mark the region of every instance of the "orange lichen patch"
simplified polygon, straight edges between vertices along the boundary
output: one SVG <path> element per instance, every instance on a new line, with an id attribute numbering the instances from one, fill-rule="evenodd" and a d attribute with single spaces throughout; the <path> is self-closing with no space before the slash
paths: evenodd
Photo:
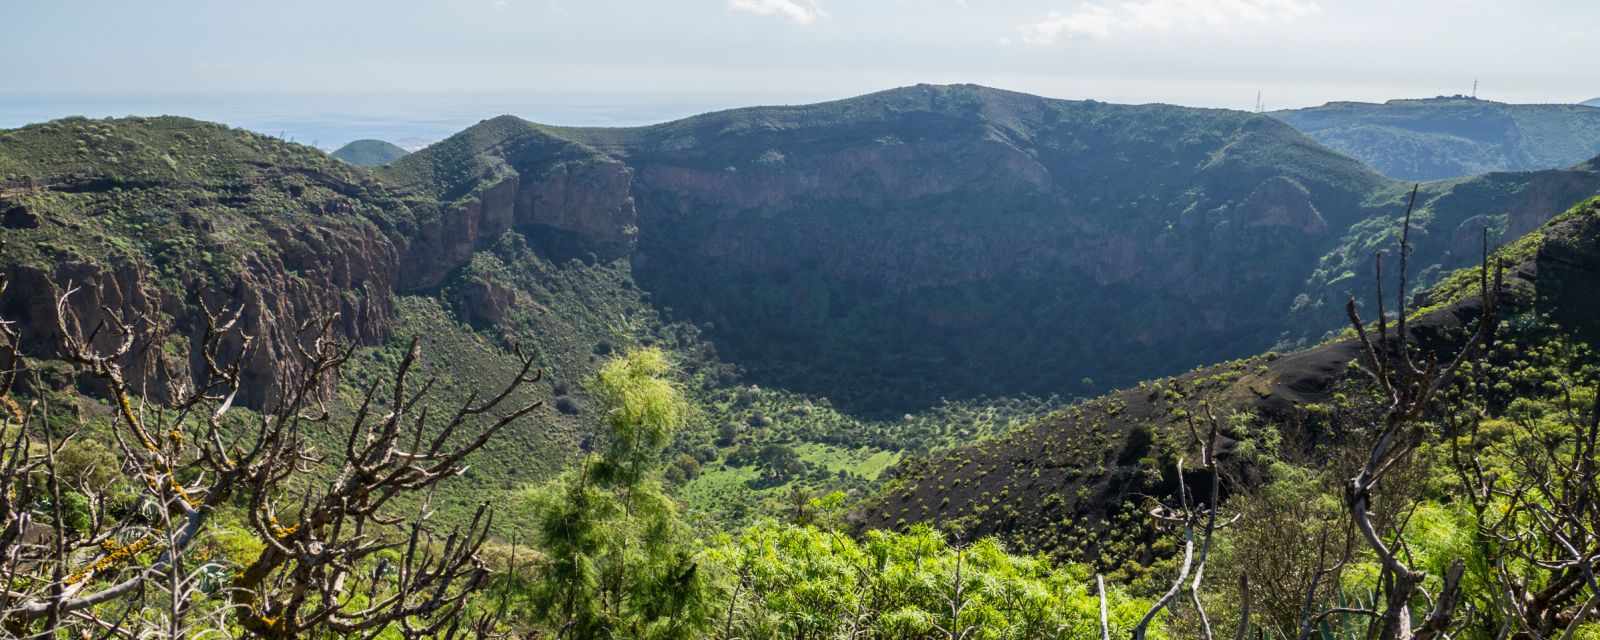
<path id="1" fill-rule="evenodd" d="M 292 525 L 285 527 L 280 524 L 274 515 L 268 515 L 268 522 L 271 527 L 276 538 L 280 540 L 284 539 L 294 534 L 298 529 L 298 524 Z"/>
<path id="2" fill-rule="evenodd" d="M 19 424 L 26 419 L 21 407 L 8 395 L 0 395 L 0 404 L 6 408 Z"/>
<path id="3" fill-rule="evenodd" d="M 172 491 L 191 508 L 199 508 L 199 502 L 190 495 L 187 490 L 178 483 L 171 467 L 161 453 L 157 444 L 149 435 L 136 416 L 126 393 L 119 388 L 114 388 L 114 395 L 123 418 L 138 437 L 153 459 L 157 470 L 168 478 L 168 484 Z M 183 433 L 175 427 L 167 434 L 175 446 L 183 442 Z M 146 474 L 146 486 L 153 491 L 158 491 L 160 483 L 152 474 Z"/>
<path id="4" fill-rule="evenodd" d="M 65 580 L 65 584 L 72 585 L 82 582 L 95 574 L 111 568 L 128 560 L 153 545 L 153 539 L 149 536 L 144 536 L 127 545 L 120 545 L 116 541 L 108 539 L 101 544 L 102 548 L 106 553 L 88 566 L 72 574 Z"/>
<path id="5" fill-rule="evenodd" d="M 258 615 L 258 620 L 265 628 L 270 629 L 277 627 L 282 618 L 266 615 Z"/>
<path id="6" fill-rule="evenodd" d="M 170 473 L 168 475 L 170 487 L 190 508 L 199 508 L 200 504 L 186 489 L 173 478 Z"/>
<path id="7" fill-rule="evenodd" d="M 135 414 L 127 395 L 121 388 L 117 379 L 113 379 L 113 394 L 122 417 L 138 437 L 144 447 L 152 454 L 159 455 L 159 449 L 156 443 L 148 434 L 144 427 Z"/>

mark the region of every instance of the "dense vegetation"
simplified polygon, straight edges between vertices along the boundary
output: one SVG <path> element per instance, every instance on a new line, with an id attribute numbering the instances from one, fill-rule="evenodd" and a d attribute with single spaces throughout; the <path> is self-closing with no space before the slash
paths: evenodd
<path id="1" fill-rule="evenodd" d="M 1434 180 L 1463 177 L 1489 172 L 1564 168 L 1600 155 L 1600 111 L 1577 104 L 1518 105 L 1457 96 L 1415 100 L 1392 100 L 1382 104 L 1337 102 L 1318 107 L 1272 112 L 1273 116 L 1285 121 L 1325 145 L 1364 162 L 1386 175 L 1401 180 Z"/>
<path id="2" fill-rule="evenodd" d="M 363 139 L 350 142 L 329 154 L 333 157 L 353 165 L 368 167 L 382 166 L 393 162 L 408 154 L 406 150 L 396 145 L 382 140 L 370 139 Z"/>

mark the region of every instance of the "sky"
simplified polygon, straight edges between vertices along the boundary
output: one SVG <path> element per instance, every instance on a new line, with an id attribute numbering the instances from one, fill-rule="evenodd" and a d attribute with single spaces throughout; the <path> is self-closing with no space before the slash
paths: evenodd
<path id="1" fill-rule="evenodd" d="M 1573 102 L 1600 96 L 1600 2 L 1591 0 L 425 0 L 0 0 L 0 97 L 13 119 L 51 115 L 95 101 L 193 110 L 229 96 L 250 96 L 251 104 L 340 95 L 376 114 L 385 103 L 434 101 L 461 113 L 522 105 L 555 124 L 639 123 L 723 107 L 819 101 L 916 83 L 974 83 L 1062 98 L 1251 109 L 1259 92 L 1268 109 L 1308 106 L 1334 100 L 1378 100 L 1471 92 L 1476 79 L 1481 97 L 1511 102 Z"/>

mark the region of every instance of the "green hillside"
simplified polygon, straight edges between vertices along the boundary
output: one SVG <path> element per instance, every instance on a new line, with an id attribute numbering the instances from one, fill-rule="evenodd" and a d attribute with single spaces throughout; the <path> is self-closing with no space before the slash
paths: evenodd
<path id="1" fill-rule="evenodd" d="M 389 164 L 408 154 L 406 150 L 389 142 L 373 139 L 364 139 L 350 142 L 331 153 L 332 157 L 357 166 L 372 167 Z"/>
<path id="2" fill-rule="evenodd" d="M 1517 171 L 1562 168 L 1600 155 L 1600 112 L 1578 105 L 1531 105 L 1507 104 L 1458 96 L 1411 100 L 1392 100 L 1382 104 L 1337 102 L 1318 107 L 1272 112 L 1272 116 L 1283 120 L 1323 144 L 1368 164 L 1389 177 L 1404 180 L 1440 180 L 1497 171 Z"/>

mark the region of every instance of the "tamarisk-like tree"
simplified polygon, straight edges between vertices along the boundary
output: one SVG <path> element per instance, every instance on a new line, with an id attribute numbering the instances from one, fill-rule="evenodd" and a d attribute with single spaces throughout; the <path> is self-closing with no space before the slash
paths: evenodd
<path id="1" fill-rule="evenodd" d="M 9 392 L 24 364 L 16 330 L 0 323 L 0 394 L 6 426 L 0 452 L 0 620 L 9 634 L 56 638 L 63 630 L 90 637 L 177 637 L 245 635 L 284 638 L 324 634 L 361 638 L 396 632 L 408 638 L 485 635 L 495 621 L 463 616 L 466 600 L 488 577 L 477 553 L 487 537 L 492 515 L 482 504 L 468 524 L 440 534 L 429 527 L 426 491 L 465 470 L 465 459 L 501 430 L 534 411 L 537 402 L 502 410 L 516 391 L 540 379 L 532 357 L 521 357 L 519 373 L 489 397 L 472 396 L 449 413 L 436 413 L 425 400 L 433 382 L 414 383 L 420 343 L 413 339 L 392 378 L 366 386 L 352 410 L 330 411 L 327 398 L 355 349 L 332 336 L 333 316 L 301 324 L 293 346 L 296 363 L 280 368 L 274 400 L 257 413 L 234 409 L 241 383 L 240 364 L 253 345 L 239 330 L 240 310 L 214 312 L 201 302 L 204 326 L 193 358 L 203 371 L 169 374 L 161 394 L 132 388 L 124 371 L 149 321 L 102 309 L 103 320 L 86 331 L 69 300 L 77 291 L 69 285 L 56 304 L 61 357 L 101 382 L 114 415 L 109 431 L 95 436 L 110 441 L 139 507 L 113 517 L 110 487 L 74 484 L 54 467 L 65 446 L 90 432 L 82 424 L 72 433 L 55 433 L 42 398 L 20 407 Z M 220 511 L 240 516 L 257 552 L 234 567 L 196 556 L 197 543 Z M 87 497 L 88 523 L 70 527 L 62 503 L 67 491 Z M 424 505 L 414 513 L 396 503 L 404 496 Z M 318 451 L 318 442 L 344 445 L 336 451 Z"/>
<path id="2" fill-rule="evenodd" d="M 1487 637 L 1523 639 L 1540 638 L 1572 639 L 1582 625 L 1591 622 L 1600 603 L 1600 582 L 1596 578 L 1596 563 L 1600 561 L 1600 423 L 1600 388 L 1596 388 L 1592 369 L 1586 375 L 1578 361 L 1584 356 L 1562 349 L 1551 364 L 1562 373 L 1555 381 L 1541 379 L 1540 384 L 1551 397 L 1547 411 L 1510 410 L 1501 421 L 1485 418 L 1487 406 L 1500 401 L 1486 369 L 1465 392 L 1461 410 L 1442 417 L 1448 440 L 1449 463 L 1459 482 L 1461 500 L 1469 506 L 1477 526 L 1473 533 L 1473 578 L 1487 587 L 1480 590 L 1475 630 Z M 1482 455 L 1488 449 L 1499 453 L 1494 457 Z"/>

